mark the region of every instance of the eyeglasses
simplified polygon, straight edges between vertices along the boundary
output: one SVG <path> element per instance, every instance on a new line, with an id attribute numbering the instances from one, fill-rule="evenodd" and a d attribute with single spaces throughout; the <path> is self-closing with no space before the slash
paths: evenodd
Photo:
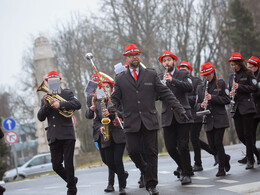
<path id="1" fill-rule="evenodd" d="M 135 57 L 139 57 L 140 55 L 140 53 L 136 53 L 134 54 L 130 54 L 126 56 L 131 58 Z"/>

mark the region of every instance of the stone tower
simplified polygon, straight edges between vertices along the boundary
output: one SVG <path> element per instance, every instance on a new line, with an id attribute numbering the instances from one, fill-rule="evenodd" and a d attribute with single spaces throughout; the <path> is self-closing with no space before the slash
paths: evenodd
<path id="1" fill-rule="evenodd" d="M 46 94 L 43 92 L 36 92 L 37 89 L 49 72 L 53 70 L 57 71 L 57 67 L 55 63 L 53 49 L 52 51 L 51 45 L 46 37 L 39 37 L 35 40 L 34 47 L 34 64 L 36 79 L 35 88 L 34 90 L 36 94 L 37 99 L 38 98 L 34 108 L 34 114 L 36 119 L 37 119 L 37 113 L 40 107 L 41 103 L 41 98 Z M 39 121 L 40 120 L 36 120 L 36 133 L 38 138 L 38 153 L 42 153 L 49 152 L 49 149 L 47 140 L 46 136 L 45 127 L 47 127 L 47 122 L 45 119 L 44 123 Z"/>

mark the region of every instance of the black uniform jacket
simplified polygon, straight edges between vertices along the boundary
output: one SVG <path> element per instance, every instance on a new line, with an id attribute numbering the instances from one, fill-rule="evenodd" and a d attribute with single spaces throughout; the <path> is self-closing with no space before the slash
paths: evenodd
<path id="1" fill-rule="evenodd" d="M 102 109 L 101 100 L 97 100 L 95 108 L 95 113 L 96 115 L 93 122 L 93 136 L 96 142 L 99 138 L 100 135 L 101 139 L 101 146 L 102 148 L 109 147 L 111 143 L 112 138 L 114 142 L 118 144 L 122 143 L 126 143 L 126 141 L 125 134 L 123 130 L 117 122 L 117 120 L 115 120 L 115 116 L 114 114 L 110 114 L 109 117 L 111 121 L 109 125 L 110 139 L 110 140 L 105 142 L 103 136 L 100 131 L 100 127 L 102 127 L 103 126 L 101 122 L 102 118 Z M 119 118 L 122 118 L 122 113 L 119 111 L 117 111 Z M 107 108 L 107 101 L 105 101 L 106 106 Z"/>
<path id="2" fill-rule="evenodd" d="M 251 70 L 244 71 L 240 70 L 241 71 L 235 72 L 236 76 L 235 77 L 235 82 L 238 83 L 238 89 L 236 90 L 236 94 L 234 99 L 235 103 L 235 107 L 234 105 L 235 110 L 239 109 L 238 110 L 241 115 L 249 114 L 252 113 L 256 113 L 256 110 L 254 101 L 252 95 L 252 93 L 256 93 L 258 91 L 258 87 L 256 79 Z M 233 85 L 234 72 L 233 73 L 229 75 L 229 90 L 231 90 Z"/>
<path id="3" fill-rule="evenodd" d="M 226 109 L 225 110 L 225 105 L 229 104 L 230 102 L 229 91 L 223 79 L 219 79 L 218 82 L 218 88 L 216 87 L 215 77 L 208 85 L 208 93 L 211 94 L 211 100 L 208 101 L 208 104 L 207 109 L 209 109 L 211 113 L 211 114 L 207 115 L 206 118 L 206 123 L 204 127 L 205 132 L 206 131 L 210 131 L 214 129 L 212 128 L 225 128 L 229 127 L 229 121 Z M 200 110 L 204 110 L 204 109 L 200 107 L 200 106 L 204 99 L 205 93 L 205 83 L 204 81 L 203 85 L 198 86 L 197 90 L 198 98 L 196 103 L 196 107 Z"/>
<path id="4" fill-rule="evenodd" d="M 191 107 L 191 111 L 194 122 L 195 123 L 201 123 L 202 121 L 202 117 L 197 117 L 196 115 L 196 111 L 197 111 L 195 107 L 196 99 L 196 95 L 197 87 L 200 85 L 202 85 L 202 80 L 198 77 L 192 76 L 191 74 L 191 78 L 193 87 L 193 91 L 188 94 L 189 103 Z"/>
<path id="5" fill-rule="evenodd" d="M 172 82 L 167 81 L 166 84 L 167 86 L 173 93 L 180 102 L 186 111 L 187 116 L 191 119 L 189 121 L 183 122 L 179 117 L 178 113 L 168 106 L 167 102 L 163 100 L 162 103 L 162 116 L 161 114 L 162 122 L 162 127 L 166 127 L 171 125 L 174 116 L 179 124 L 192 123 L 193 123 L 193 121 L 191 111 L 191 107 L 189 103 L 188 96 L 188 92 L 192 92 L 193 88 L 192 83 L 189 72 L 185 70 L 179 70 L 175 68 L 174 74 L 173 74 L 172 78 Z M 158 76 L 162 79 L 163 79 L 163 75 Z"/>
<path id="6" fill-rule="evenodd" d="M 258 84 L 258 90 L 259 88 L 258 92 L 254 93 L 253 92 L 253 96 L 256 108 L 256 113 L 255 118 L 260 118 L 260 73 L 259 68 L 254 74 L 256 77 Z"/>
<path id="7" fill-rule="evenodd" d="M 93 96 L 89 95 L 87 97 L 86 109 L 85 116 L 87 119 L 93 119 L 94 117 L 94 110 L 93 112 L 90 108 L 92 105 L 92 97 Z"/>
<path id="8" fill-rule="evenodd" d="M 56 109 L 52 108 L 49 104 L 45 106 L 43 99 L 41 101 L 41 107 L 39 111 L 37 116 L 40 121 L 44 121 L 47 117 L 48 127 L 45 128 L 47 132 L 47 139 L 49 144 L 53 143 L 56 139 L 60 140 L 69 139 L 75 139 L 75 133 L 73 124 L 71 116 L 70 118 L 69 118 L 62 116 Z M 66 100 L 68 101 L 64 102 L 60 102 L 60 109 L 71 110 L 78 110 L 82 107 L 80 103 L 76 98 L 71 90 L 67 89 L 62 89 L 60 94 L 59 95 Z"/>
<path id="9" fill-rule="evenodd" d="M 135 81 L 131 74 L 129 69 L 121 73 L 116 76 L 115 81 L 114 91 L 111 97 L 113 104 L 117 106 L 122 104 L 124 113 L 123 117 L 124 119 L 124 128 L 126 132 L 135 132 L 139 131 L 142 122 L 148 130 L 158 130 L 159 128 L 158 114 L 155 105 L 156 96 L 157 94 L 164 100 L 168 103 L 168 107 L 170 107 L 178 113 L 185 113 L 184 109 L 177 99 L 169 89 L 169 88 L 163 85 L 160 80 L 155 70 L 147 68 L 145 69 L 139 65 L 139 72 L 138 79 L 139 80 Z"/>

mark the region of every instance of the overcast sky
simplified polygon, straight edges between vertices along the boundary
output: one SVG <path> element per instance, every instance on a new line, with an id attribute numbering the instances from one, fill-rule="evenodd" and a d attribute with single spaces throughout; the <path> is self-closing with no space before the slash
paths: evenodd
<path id="1" fill-rule="evenodd" d="M 0 86 L 14 86 L 17 81 L 16 77 L 21 71 L 23 53 L 27 48 L 31 47 L 31 37 L 35 37 L 46 34 L 50 35 L 54 32 L 56 24 L 65 23 L 70 20 L 70 16 L 75 13 L 78 13 L 83 16 L 89 15 L 92 12 L 97 12 L 100 0 L 0 0 L 0 68 Z"/>

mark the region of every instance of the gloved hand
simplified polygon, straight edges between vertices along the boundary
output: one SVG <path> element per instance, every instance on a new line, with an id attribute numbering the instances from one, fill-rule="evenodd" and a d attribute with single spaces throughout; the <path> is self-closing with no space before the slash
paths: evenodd
<path id="1" fill-rule="evenodd" d="M 186 122 L 190 120 L 188 116 L 187 117 L 186 112 L 181 112 L 180 114 L 179 112 L 179 117 L 181 121 Z"/>
<path id="2" fill-rule="evenodd" d="M 117 112 L 116 107 L 114 106 L 109 106 L 108 108 L 108 112 L 111 114 L 115 114 L 113 113 Z"/>

